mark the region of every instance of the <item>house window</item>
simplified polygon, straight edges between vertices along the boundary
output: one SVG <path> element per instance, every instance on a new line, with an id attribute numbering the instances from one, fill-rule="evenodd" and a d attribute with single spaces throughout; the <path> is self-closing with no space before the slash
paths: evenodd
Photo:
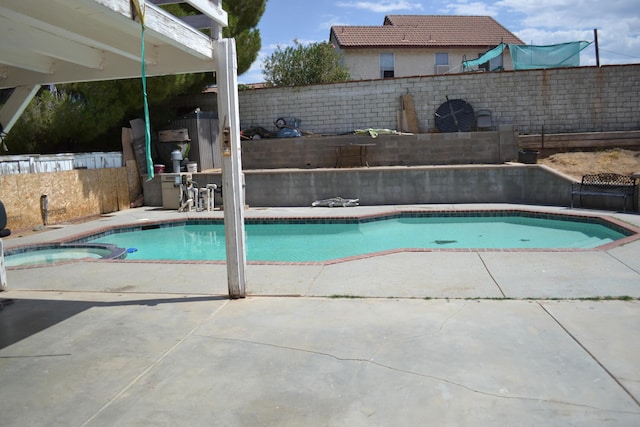
<path id="1" fill-rule="evenodd" d="M 394 53 L 380 53 L 380 77 L 385 78 L 390 78 L 394 77 Z"/>
<path id="2" fill-rule="evenodd" d="M 448 72 L 449 70 L 449 60 L 448 53 L 436 53 L 435 56 L 435 66 L 436 68 L 435 73 L 438 74 L 443 74 Z"/>
<path id="3" fill-rule="evenodd" d="M 448 66 L 449 64 L 449 62 L 448 53 L 436 53 L 436 65 L 444 65 Z"/>

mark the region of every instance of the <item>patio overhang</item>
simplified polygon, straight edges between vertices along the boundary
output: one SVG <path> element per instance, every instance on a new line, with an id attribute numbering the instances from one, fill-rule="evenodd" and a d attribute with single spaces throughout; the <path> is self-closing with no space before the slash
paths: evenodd
<path id="1" fill-rule="evenodd" d="M 7 132 L 40 85 L 74 82 L 108 80 L 141 77 L 141 23 L 133 1 L 127 0 L 52 0 L 45 2 L 38 0 L 3 0 L 0 4 L 0 89 L 19 88 L 0 111 L 0 123 Z M 147 76 L 201 72 L 211 72 L 218 67 L 215 53 L 216 41 L 150 2 L 139 1 L 144 14 L 145 34 L 145 67 Z M 227 14 L 221 7 L 220 3 L 207 0 L 189 0 L 190 4 L 199 9 L 210 21 L 213 32 L 227 25 Z"/>
<path id="2" fill-rule="evenodd" d="M 141 25 L 134 6 L 130 0 L 51 0 L 44 3 L 40 0 L 10 0 L 0 3 L 0 88 L 71 82 L 118 79 L 140 76 L 141 49 L 140 42 Z M 210 71 L 216 68 L 213 39 L 151 3 L 141 2 L 144 11 L 146 72 L 149 76 Z M 208 2 L 201 2 L 213 23 L 222 27 L 227 25 L 227 13 Z"/>
<path id="3" fill-rule="evenodd" d="M 243 197 L 237 92 L 237 67 L 234 39 L 221 39 L 221 28 L 227 26 L 227 13 L 222 9 L 221 0 L 184 0 L 211 20 L 211 37 L 156 6 L 166 1 L 121 0 L 0 0 L 0 89 L 12 89 L 12 93 L 0 108 L 0 132 L 8 132 L 42 85 L 60 83 L 111 80 L 140 77 L 142 73 L 142 33 L 141 16 L 144 22 L 145 75 L 150 76 L 218 71 L 218 90 L 222 95 L 218 101 L 218 113 L 226 119 L 221 123 L 221 130 L 228 153 L 222 164 L 224 173 L 225 215 L 229 293 L 232 298 L 244 297 L 245 277 L 245 257 L 243 218 Z"/>

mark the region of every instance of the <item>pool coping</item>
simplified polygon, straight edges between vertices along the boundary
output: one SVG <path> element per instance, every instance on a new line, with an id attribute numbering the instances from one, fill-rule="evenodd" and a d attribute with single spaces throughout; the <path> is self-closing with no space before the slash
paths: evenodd
<path id="1" fill-rule="evenodd" d="M 346 221 L 365 222 L 409 215 L 462 217 L 483 214 L 487 216 L 496 215 L 525 215 L 541 218 L 567 220 L 575 218 L 588 222 L 606 224 L 616 230 L 629 235 L 615 241 L 591 248 L 398 248 L 321 261 L 246 261 L 247 265 L 331 265 L 401 253 L 439 252 L 450 253 L 477 253 L 490 252 L 525 253 L 595 252 L 608 250 L 640 240 L 640 227 L 600 212 L 589 213 L 581 212 L 552 212 L 520 206 L 513 208 L 506 207 L 494 208 L 462 208 L 450 209 L 429 207 L 428 208 L 400 206 L 391 207 L 372 213 L 356 213 L 338 208 L 330 208 L 336 213 L 328 216 L 325 209 L 322 215 L 301 215 L 297 216 L 279 215 L 261 215 L 255 211 L 250 217 L 245 216 L 245 223 L 276 222 L 285 222 L 289 223 L 326 221 Z M 127 249 L 110 244 L 82 243 L 87 240 L 110 234 L 111 230 L 131 228 L 131 231 L 164 226 L 171 224 L 181 225 L 199 223 L 223 223 L 223 218 L 218 215 L 211 215 L 206 217 L 190 217 L 158 219 L 124 223 L 99 227 L 45 243 L 34 243 L 14 246 L 6 250 L 7 254 L 25 252 L 34 248 L 53 247 L 101 247 L 110 246 L 114 248 L 108 256 L 97 258 L 80 258 L 52 264 L 32 264 L 25 266 L 7 266 L 8 269 L 25 269 L 81 262 L 108 262 L 170 264 L 226 264 L 226 260 L 126 260 Z"/>

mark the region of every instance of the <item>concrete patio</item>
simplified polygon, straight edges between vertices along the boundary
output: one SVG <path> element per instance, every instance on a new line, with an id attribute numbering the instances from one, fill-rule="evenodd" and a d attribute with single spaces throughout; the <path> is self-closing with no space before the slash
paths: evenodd
<path id="1" fill-rule="evenodd" d="M 3 425 L 195 425 L 272 426 L 501 425 L 636 425 L 640 424 L 640 240 L 605 250 L 522 252 L 404 252 L 339 263 L 304 265 L 247 265 L 247 299 L 228 300 L 225 266 L 217 264 L 86 262 L 8 271 L 9 289 L 0 296 L 14 301 L 0 310 L 0 407 Z M 7 239 L 6 246 L 58 240 L 96 228 L 169 217 L 202 216 L 140 207 L 88 222 Z M 364 206 L 345 209 L 276 208 L 247 210 L 246 216 L 312 216 L 374 213 L 399 208 Z M 565 208 L 504 205 L 421 205 L 419 209 L 498 209 L 531 208 L 537 211 L 566 212 Z M 604 213 L 639 227 L 638 214 Z M 585 215 L 601 212 L 573 210 Z"/>

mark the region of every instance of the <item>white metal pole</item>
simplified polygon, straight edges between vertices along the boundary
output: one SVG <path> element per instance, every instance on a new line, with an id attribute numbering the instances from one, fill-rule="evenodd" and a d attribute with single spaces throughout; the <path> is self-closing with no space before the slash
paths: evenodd
<path id="1" fill-rule="evenodd" d="M 224 224 L 226 244 L 227 279 L 230 299 L 245 298 L 245 287 L 246 277 L 245 273 L 246 259 L 244 224 L 244 192 L 242 174 L 239 116 L 237 85 L 237 69 L 235 39 L 223 39 L 217 41 L 217 97 L 220 128 L 222 157 L 222 173 Z"/>

